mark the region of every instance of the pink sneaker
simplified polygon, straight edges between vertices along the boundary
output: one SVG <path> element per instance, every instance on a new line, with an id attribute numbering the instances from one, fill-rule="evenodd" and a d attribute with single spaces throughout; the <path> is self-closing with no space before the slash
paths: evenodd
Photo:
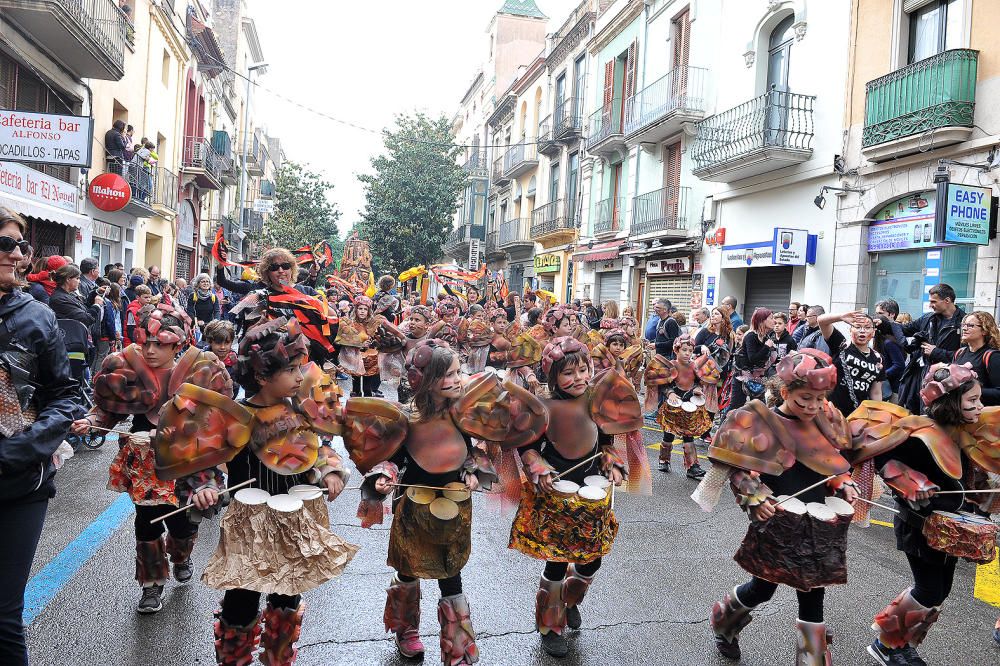
<path id="1" fill-rule="evenodd" d="M 412 659 L 422 657 L 426 649 L 420 639 L 418 630 L 410 628 L 394 634 L 394 639 L 399 652 L 403 657 Z"/>

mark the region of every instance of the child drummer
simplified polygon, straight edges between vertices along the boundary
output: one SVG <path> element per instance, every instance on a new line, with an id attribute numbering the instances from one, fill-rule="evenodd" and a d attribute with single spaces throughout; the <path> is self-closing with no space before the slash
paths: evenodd
<path id="1" fill-rule="evenodd" d="M 828 632 L 824 620 L 825 585 L 846 582 L 846 561 L 833 562 L 830 575 L 816 564 L 829 559 L 827 555 L 810 551 L 806 540 L 791 538 L 769 540 L 780 553 L 751 556 L 752 536 L 767 528 L 760 523 L 774 520 L 786 510 L 775 502 L 775 495 L 797 495 L 796 501 L 822 503 L 830 495 L 838 495 L 852 505 L 857 494 L 850 476 L 851 465 L 839 452 L 850 447 L 844 418 L 827 400 L 828 392 L 836 386 L 837 372 L 829 356 L 816 350 L 808 349 L 789 354 L 779 364 L 771 391 L 779 397 L 773 410 L 756 400 L 728 415 L 708 451 L 714 465 L 692 497 L 707 511 L 715 505 L 727 478 L 740 506 L 749 514 L 752 524 L 736 559 L 753 577 L 724 596 L 712 609 L 710 621 L 718 651 L 727 658 L 740 659 L 739 633 L 751 620 L 751 611 L 772 598 L 780 582 L 796 587 L 798 602 L 796 665 L 803 666 L 824 666 L 830 662 Z M 777 563 L 795 562 L 794 571 Z"/>
<path id="2" fill-rule="evenodd" d="M 591 383 L 593 370 L 590 352 L 584 344 L 572 337 L 555 337 L 546 345 L 541 359 L 552 398 L 543 401 L 550 417 L 548 428 L 542 438 L 522 449 L 521 460 L 530 484 L 525 486 L 511 532 L 510 547 L 545 563 L 536 598 L 536 627 L 540 634 L 543 648 L 551 656 L 564 657 L 569 652 L 564 628 L 579 629 L 583 621 L 578 606 L 582 602 L 605 555 L 610 552 L 618 527 L 609 499 L 602 501 L 576 502 L 572 516 L 564 510 L 567 500 L 560 500 L 554 489 L 554 477 L 562 473 L 559 481 L 585 486 L 587 477 L 601 475 L 614 485 L 620 485 L 626 477 L 624 462 L 615 453 L 613 438 L 618 429 L 603 430 L 593 418 Z M 641 419 L 641 410 L 630 383 L 621 377 L 635 402 L 634 414 Z M 592 529 L 581 530 L 580 523 L 592 524 Z"/>
<path id="3" fill-rule="evenodd" d="M 674 339 L 673 348 L 675 359 L 671 360 L 673 381 L 666 385 L 666 398 L 661 402 L 657 417 L 663 431 L 663 438 L 660 448 L 660 471 L 670 471 L 670 452 L 674 436 L 682 437 L 684 464 L 688 478 L 699 480 L 706 474 L 698 462 L 696 446 L 694 442 L 696 437 L 704 441 L 710 432 L 712 424 L 712 415 L 707 409 L 703 390 L 693 363 L 694 343 L 689 335 L 685 334 Z"/>

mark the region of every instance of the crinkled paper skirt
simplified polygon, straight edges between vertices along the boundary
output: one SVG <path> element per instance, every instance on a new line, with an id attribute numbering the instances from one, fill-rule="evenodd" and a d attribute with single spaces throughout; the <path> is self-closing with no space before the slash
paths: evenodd
<path id="1" fill-rule="evenodd" d="M 331 531 L 316 506 L 310 506 L 308 500 L 304 508 L 295 512 L 277 512 L 264 505 L 231 504 L 220 524 L 220 541 L 202 576 L 203 582 L 210 587 L 221 590 L 240 588 L 267 594 L 296 595 L 301 594 L 339 576 L 358 551 L 359 547 L 346 542 Z"/>
<path id="2" fill-rule="evenodd" d="M 712 416 L 703 405 L 694 412 L 688 412 L 679 407 L 672 407 L 664 399 L 657 416 L 657 421 L 666 432 L 679 436 L 699 437 L 710 430 L 712 423 Z"/>
<path id="3" fill-rule="evenodd" d="M 522 497 L 511 530 L 509 547 L 536 559 L 584 564 L 610 553 L 618 528 L 618 522 L 610 506 L 610 496 L 602 501 L 587 501 L 577 495 L 567 496 L 554 493 L 536 494 L 533 485 L 527 483 L 522 485 Z"/>
<path id="4" fill-rule="evenodd" d="M 443 579 L 452 577 L 459 573 L 468 561 L 471 551 L 471 535 L 472 501 L 458 502 L 459 513 L 453 520 L 443 521 L 430 514 L 429 505 L 414 503 L 404 496 L 395 503 L 393 521 L 391 527 L 387 562 L 390 567 L 407 576 L 424 579 Z"/>

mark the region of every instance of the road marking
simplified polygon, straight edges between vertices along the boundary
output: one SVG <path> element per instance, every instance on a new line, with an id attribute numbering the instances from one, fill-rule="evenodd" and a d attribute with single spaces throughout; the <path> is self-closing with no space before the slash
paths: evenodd
<path id="1" fill-rule="evenodd" d="M 124 520 L 134 512 L 134 506 L 128 494 L 121 494 L 117 499 L 44 567 L 29 580 L 25 592 L 25 605 L 23 615 L 23 623 L 28 626 L 37 618 L 49 603 L 120 526 Z"/>
<path id="2" fill-rule="evenodd" d="M 893 527 L 893 523 L 874 519 L 870 519 L 870 523 L 879 526 L 891 528 Z"/>

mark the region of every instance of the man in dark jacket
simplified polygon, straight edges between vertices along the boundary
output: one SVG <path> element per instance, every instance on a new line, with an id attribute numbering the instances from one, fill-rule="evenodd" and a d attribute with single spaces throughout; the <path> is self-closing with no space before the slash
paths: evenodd
<path id="1" fill-rule="evenodd" d="M 15 267 L 26 248 L 21 246 L 25 224 L 16 214 L 0 208 L 0 350 L 4 355 L 0 362 L 4 370 L 0 379 L 0 409 L 6 417 L 0 424 L 0 532 L 10 536 L 0 542 L 0 608 L 0 664 L 28 664 L 22 620 L 25 589 L 50 498 L 55 494 L 53 454 L 65 438 L 72 419 L 83 412 L 73 401 L 77 386 L 71 375 L 66 351 L 53 314 L 46 306 L 16 288 Z M 29 423 L 22 414 L 30 407 L 38 411 L 34 421 Z"/>
<path id="2" fill-rule="evenodd" d="M 656 334 L 654 342 L 656 353 L 668 359 L 673 358 L 673 344 L 675 339 L 681 334 L 679 325 L 669 313 L 672 306 L 670 301 L 665 298 L 659 298 L 654 305 L 654 310 L 659 318 L 659 322 L 656 329 Z"/>
<path id="3" fill-rule="evenodd" d="M 106 152 L 107 170 L 120 175 L 123 173 L 123 167 L 125 151 L 129 148 L 124 135 L 125 129 L 125 123 L 121 120 L 117 120 L 113 123 L 113 127 L 106 132 L 104 138 L 104 144 Z"/>
<path id="4" fill-rule="evenodd" d="M 931 365 L 941 362 L 950 362 L 960 345 L 961 325 L 965 312 L 955 304 L 956 296 L 954 289 L 949 285 L 942 283 L 933 286 L 929 292 L 929 303 L 932 311 L 903 326 L 902 331 L 905 336 L 914 338 L 913 344 L 909 348 L 911 353 L 901 379 L 899 400 L 901 405 L 915 414 L 920 414 L 922 407 L 919 393 L 925 372 Z"/>

